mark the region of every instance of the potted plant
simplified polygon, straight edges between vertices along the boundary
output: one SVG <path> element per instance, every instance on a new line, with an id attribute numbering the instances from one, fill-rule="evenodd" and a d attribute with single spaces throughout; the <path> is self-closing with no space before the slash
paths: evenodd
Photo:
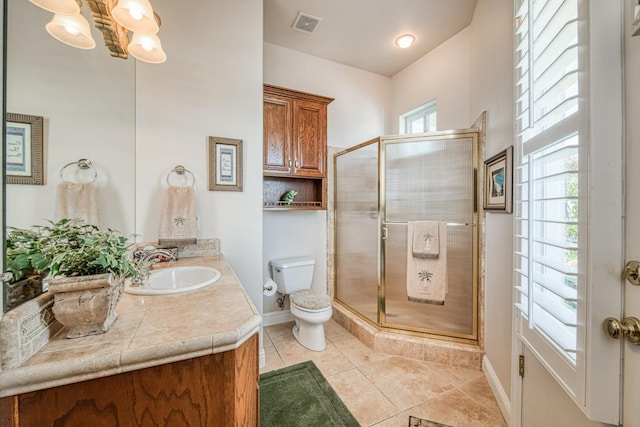
<path id="1" fill-rule="evenodd" d="M 104 230 L 79 220 L 71 219 L 63 219 L 48 226 L 40 227 L 37 232 L 39 239 L 34 251 L 39 251 L 40 255 L 31 257 L 48 264 L 43 271 L 48 271 L 48 275 L 45 279 L 54 298 L 53 314 L 58 321 L 69 328 L 68 339 L 107 332 L 117 317 L 115 307 L 121 295 L 125 278 L 133 275 L 136 271 L 128 255 L 128 246 L 126 238 L 116 231 L 109 229 Z"/>
<path id="2" fill-rule="evenodd" d="M 42 251 L 42 231 L 39 227 L 34 230 L 24 230 L 8 226 L 6 240 L 6 270 L 13 275 L 5 285 L 5 302 L 7 310 L 14 308 L 22 303 L 38 296 L 43 292 L 42 279 L 48 273 L 51 260 Z"/>

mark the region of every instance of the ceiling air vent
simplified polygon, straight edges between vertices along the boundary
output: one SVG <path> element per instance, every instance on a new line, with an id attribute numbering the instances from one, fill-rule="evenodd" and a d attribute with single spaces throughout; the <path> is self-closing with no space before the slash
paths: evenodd
<path id="1" fill-rule="evenodd" d="M 303 12 L 299 12 L 292 26 L 292 29 L 298 31 L 303 32 L 309 34 L 313 34 L 317 30 L 319 26 L 322 21 L 322 18 L 310 15 Z"/>

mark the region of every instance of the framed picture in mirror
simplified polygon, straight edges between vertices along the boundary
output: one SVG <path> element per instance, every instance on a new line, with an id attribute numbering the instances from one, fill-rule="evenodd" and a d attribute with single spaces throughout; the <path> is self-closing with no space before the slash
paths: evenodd
<path id="1" fill-rule="evenodd" d="M 208 150 L 209 156 L 209 184 L 208 189 L 211 191 L 243 191 L 242 140 L 210 136 Z"/>
<path id="2" fill-rule="evenodd" d="M 512 213 L 512 182 L 513 147 L 511 146 L 488 159 L 484 162 L 485 168 L 483 208 L 487 211 L 506 213 Z"/>
<path id="3" fill-rule="evenodd" d="M 6 180 L 7 184 L 17 184 L 44 185 L 43 162 L 43 117 L 21 114 L 7 113 L 6 132 L 5 158 L 6 162 Z"/>

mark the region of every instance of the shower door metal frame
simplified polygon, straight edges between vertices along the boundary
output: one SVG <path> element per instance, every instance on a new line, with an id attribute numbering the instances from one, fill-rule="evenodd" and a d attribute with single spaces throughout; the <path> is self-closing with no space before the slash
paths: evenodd
<path id="1" fill-rule="evenodd" d="M 400 331 L 412 334 L 417 333 L 423 336 L 429 336 L 444 340 L 478 344 L 478 336 L 479 310 L 478 304 L 479 296 L 478 287 L 479 246 L 478 183 L 480 129 L 474 128 L 468 129 L 450 130 L 408 135 L 385 136 L 381 138 L 379 146 L 379 204 L 378 208 L 379 236 L 379 260 L 378 327 L 383 330 Z M 473 200 L 472 223 L 448 224 L 456 226 L 472 226 L 472 332 L 468 334 L 439 330 L 425 327 L 402 325 L 386 322 L 385 273 L 386 255 L 385 250 L 386 224 L 399 224 L 386 221 L 386 160 L 385 147 L 389 144 L 449 140 L 471 138 L 472 142 L 473 186 Z"/>
<path id="2" fill-rule="evenodd" d="M 479 154 L 481 138 L 481 128 L 468 128 L 466 129 L 441 131 L 417 134 L 385 136 L 379 137 L 338 152 L 334 156 L 334 200 L 337 196 L 337 157 L 378 142 L 378 213 L 378 284 L 377 323 L 375 323 L 345 302 L 340 301 L 337 296 L 338 278 L 336 273 L 334 285 L 334 297 L 337 302 L 364 321 L 380 330 L 424 337 L 430 337 L 442 340 L 472 344 L 478 344 L 479 310 L 479 199 Z M 386 322 L 385 309 L 386 304 L 385 295 L 385 250 L 384 246 L 385 220 L 384 215 L 386 207 L 385 163 L 386 157 L 384 148 L 389 144 L 435 140 L 459 139 L 463 138 L 472 138 L 473 188 L 473 202 L 472 223 L 459 225 L 472 225 L 472 332 L 468 334 L 459 333 L 415 326 L 399 325 Z M 334 267 L 338 265 L 337 252 L 337 227 L 333 244 L 334 262 Z M 338 215 L 334 204 L 334 218 Z"/>

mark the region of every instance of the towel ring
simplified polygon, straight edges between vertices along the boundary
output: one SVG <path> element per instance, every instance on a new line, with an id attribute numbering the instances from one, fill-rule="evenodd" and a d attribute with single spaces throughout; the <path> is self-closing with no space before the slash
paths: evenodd
<path id="1" fill-rule="evenodd" d="M 66 181 L 63 176 L 65 169 L 76 164 L 79 170 L 88 170 L 90 169 L 93 170 L 93 177 L 90 181 L 86 181 L 86 183 L 95 182 L 97 179 L 98 174 L 97 171 L 89 159 L 81 159 L 75 162 L 71 162 L 63 166 L 60 170 L 59 176 L 61 182 Z M 67 182 L 72 182 L 71 180 Z"/>
<path id="2" fill-rule="evenodd" d="M 170 179 L 171 175 L 174 174 L 178 175 L 183 176 L 186 174 L 190 175 L 192 182 L 191 186 L 195 187 L 195 177 L 193 173 L 187 169 L 182 165 L 176 165 L 168 175 L 167 174 L 166 180 L 168 185 L 171 186 Z"/>

